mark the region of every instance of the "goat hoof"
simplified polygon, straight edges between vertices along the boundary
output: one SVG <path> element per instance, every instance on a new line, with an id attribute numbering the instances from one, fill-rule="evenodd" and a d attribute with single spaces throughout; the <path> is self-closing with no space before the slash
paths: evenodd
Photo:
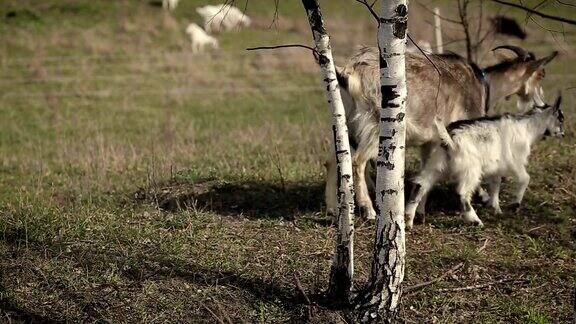
<path id="1" fill-rule="evenodd" d="M 410 231 L 413 227 L 413 221 L 407 220 L 405 223 L 405 227 L 406 231 Z"/>
<path id="2" fill-rule="evenodd" d="M 368 220 L 375 220 L 376 218 L 376 214 L 373 208 L 367 207 L 360 207 L 360 217 L 365 219 Z"/>
<path id="3" fill-rule="evenodd" d="M 336 212 L 334 210 L 328 209 L 326 212 L 326 218 L 334 223 L 336 223 L 338 219 Z"/>
<path id="4" fill-rule="evenodd" d="M 509 207 L 510 210 L 514 212 L 516 212 L 520 211 L 520 207 L 521 207 L 520 203 L 512 203 Z"/>
<path id="5" fill-rule="evenodd" d="M 418 220 L 418 223 L 421 224 L 425 224 L 426 213 L 418 213 L 417 211 L 416 216 L 416 220 Z"/>

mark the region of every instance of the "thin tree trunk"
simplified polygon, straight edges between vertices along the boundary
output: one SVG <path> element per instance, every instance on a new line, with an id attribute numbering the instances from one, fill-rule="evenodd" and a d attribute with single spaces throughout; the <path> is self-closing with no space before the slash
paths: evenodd
<path id="1" fill-rule="evenodd" d="M 441 25 L 440 10 L 437 6 L 434 9 L 434 21 L 435 33 L 436 47 L 436 51 L 434 52 L 442 54 L 443 52 L 443 45 L 442 34 Z"/>
<path id="2" fill-rule="evenodd" d="M 472 49 L 472 40 L 471 38 L 468 18 L 467 11 L 469 3 L 468 0 L 458 0 L 458 6 L 459 14 L 464 33 L 465 33 L 467 60 L 472 63 L 474 60 Z"/>
<path id="3" fill-rule="evenodd" d="M 335 304 L 349 304 L 351 297 L 351 293 L 353 278 L 353 247 L 354 225 L 354 202 L 351 155 L 344 107 L 340 92 L 330 45 L 330 39 L 324 26 L 321 11 L 317 0 L 302 0 L 310 25 L 315 43 L 323 79 L 326 85 L 327 99 L 333 115 L 333 132 L 337 164 L 338 202 L 338 226 L 337 243 L 331 271 L 328 298 Z"/>
<path id="4" fill-rule="evenodd" d="M 405 108 L 407 93 L 405 67 L 405 52 L 408 9 L 406 0 L 388 0 L 382 2 L 381 16 L 378 34 L 378 42 L 380 53 L 381 92 L 382 98 L 380 116 L 379 151 L 377 161 L 376 206 L 377 218 L 376 223 L 377 227 L 371 276 L 368 289 L 359 298 L 356 308 L 361 322 L 394 322 L 398 312 L 402 289 L 401 285 L 404 277 L 405 259 L 404 189 L 405 137 Z"/>

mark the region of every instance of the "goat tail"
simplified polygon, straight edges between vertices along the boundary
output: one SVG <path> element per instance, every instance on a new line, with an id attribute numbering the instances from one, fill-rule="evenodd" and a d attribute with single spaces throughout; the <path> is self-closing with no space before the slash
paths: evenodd
<path id="1" fill-rule="evenodd" d="M 450 150 L 452 151 L 455 149 L 455 145 L 442 120 L 437 117 L 434 119 L 434 123 L 436 127 L 442 146 L 446 147 Z"/>

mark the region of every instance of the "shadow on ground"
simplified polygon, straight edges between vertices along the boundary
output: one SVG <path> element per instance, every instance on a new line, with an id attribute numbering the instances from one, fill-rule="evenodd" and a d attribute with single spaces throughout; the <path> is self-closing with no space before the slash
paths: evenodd
<path id="1" fill-rule="evenodd" d="M 194 209 L 210 211 L 221 215 L 240 216 L 251 218 L 282 218 L 290 220 L 296 216 L 305 213 L 322 211 L 324 187 L 322 183 L 290 182 L 277 184 L 263 181 L 228 182 L 220 180 L 200 180 L 195 182 L 177 181 L 158 186 L 141 189 L 135 194 L 136 200 L 154 202 L 162 209 L 171 212 L 188 209 Z"/>

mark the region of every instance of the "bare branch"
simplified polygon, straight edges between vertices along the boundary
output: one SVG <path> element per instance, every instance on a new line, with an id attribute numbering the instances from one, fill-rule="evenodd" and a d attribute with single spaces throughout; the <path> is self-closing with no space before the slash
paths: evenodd
<path id="1" fill-rule="evenodd" d="M 301 284 L 298 276 L 297 273 L 293 273 L 293 276 L 295 281 L 295 285 L 298 290 L 305 300 L 307 305 L 312 305 L 312 303 L 308 296 L 307 295 Z"/>
<path id="2" fill-rule="evenodd" d="M 541 17 L 548 19 L 562 22 L 573 25 L 576 25 L 576 20 L 574 20 L 562 17 L 550 15 L 518 4 L 500 0 L 490 0 L 493 2 L 512 7 L 517 8 Z"/>
<path id="3" fill-rule="evenodd" d="M 460 24 L 460 22 L 456 20 L 444 17 L 445 16 L 438 15 L 432 10 L 423 4 L 419 3 L 421 2 L 416 1 L 415 3 L 429 12 L 443 20 L 454 24 Z"/>
<path id="4" fill-rule="evenodd" d="M 555 1 L 562 5 L 576 8 L 576 5 L 563 2 L 564 1 L 557 0 Z"/>
<path id="5" fill-rule="evenodd" d="M 460 23 L 462 26 L 465 34 L 467 59 L 471 63 L 473 60 L 472 46 L 471 42 L 472 42 L 470 33 L 469 28 L 468 16 L 467 12 L 469 1 L 467 0 L 458 0 L 458 10 L 460 19 Z"/>
<path id="6" fill-rule="evenodd" d="M 532 8 L 532 10 L 536 10 L 537 9 L 543 5 L 547 2 L 549 1 L 547 0 L 542 0 L 541 2 Z M 531 12 L 530 14 L 529 12 L 526 16 L 525 22 L 527 22 L 528 18 L 532 16 Z M 523 5 L 522 1 L 520 1 L 522 5 Z"/>
<path id="7" fill-rule="evenodd" d="M 271 30 L 272 26 L 276 25 L 276 28 L 278 31 L 279 27 L 278 23 L 279 17 L 279 11 L 278 13 L 279 5 L 279 0 L 275 0 L 275 8 L 274 12 L 273 19 L 269 27 Z"/>
<path id="8" fill-rule="evenodd" d="M 319 62 L 320 55 L 317 49 L 306 45 L 298 44 L 282 44 L 284 45 L 268 46 L 263 46 L 248 48 L 246 48 L 247 51 L 264 50 L 270 50 L 284 48 L 303 48 L 312 51 L 312 53 L 316 62 L 319 63 L 320 61 Z"/>
<path id="9" fill-rule="evenodd" d="M 440 77 L 441 73 L 437 65 L 432 61 L 428 55 L 414 40 L 408 32 L 407 36 L 409 39 L 415 46 L 425 57 L 433 66 L 437 72 Z"/>
<path id="10" fill-rule="evenodd" d="M 377 21 L 378 25 L 380 25 L 380 16 L 374 11 L 373 7 L 376 2 L 376 0 L 371 4 L 371 5 L 367 3 L 367 0 L 355 0 L 355 1 L 364 5 L 369 11 L 376 21 Z"/>
<path id="11" fill-rule="evenodd" d="M 510 282 L 511 283 L 524 283 L 528 282 L 528 280 L 522 279 L 501 279 L 503 280 L 498 280 L 493 282 L 482 284 L 473 285 L 461 287 L 453 288 L 446 288 L 438 289 L 438 291 L 443 292 L 453 291 L 451 292 L 459 291 L 464 291 L 476 289 L 480 289 L 490 287 L 494 285 Z"/>
<path id="12" fill-rule="evenodd" d="M 256 47 L 246 48 L 247 51 L 262 50 L 267 50 L 283 48 L 303 48 L 307 49 L 311 51 L 316 55 L 319 52 L 314 48 L 306 45 L 298 44 L 284 44 L 282 45 L 268 46 L 264 46 Z"/>
<path id="13" fill-rule="evenodd" d="M 459 263 L 455 266 L 450 269 L 440 276 L 434 279 L 408 287 L 407 286 L 403 291 L 408 292 L 420 289 L 426 286 L 428 286 L 440 281 L 459 270 L 464 264 L 463 262 Z"/>

